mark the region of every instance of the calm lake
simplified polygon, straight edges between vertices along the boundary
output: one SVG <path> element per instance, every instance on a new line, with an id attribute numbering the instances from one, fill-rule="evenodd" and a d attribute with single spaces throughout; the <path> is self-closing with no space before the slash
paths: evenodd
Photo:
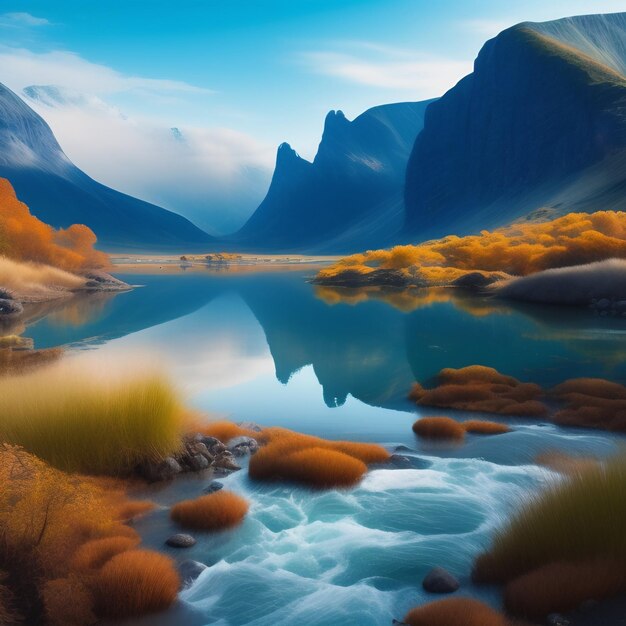
<path id="1" fill-rule="evenodd" d="M 219 416 L 285 427 L 329 438 L 374 441 L 389 447 L 408 446 L 402 453 L 416 457 L 416 469 L 372 470 L 358 488 L 348 491 L 313 492 L 284 485 L 265 485 L 248 482 L 245 470 L 223 479 L 225 486 L 248 497 L 252 507 L 244 524 L 234 531 L 212 535 L 197 534 L 198 544 L 185 552 L 163 547 L 163 542 L 172 531 L 165 507 L 137 523 L 147 545 L 168 551 L 175 559 L 195 559 L 211 566 L 182 596 L 179 606 L 167 614 L 132 623 L 146 625 L 377 626 L 402 617 L 408 608 L 431 599 L 421 588 L 421 579 L 432 566 L 442 565 L 461 578 L 461 593 L 499 604 L 498 590 L 472 587 L 469 578 L 472 560 L 513 507 L 555 475 L 533 462 L 538 454 L 551 450 L 598 456 L 614 453 L 624 438 L 596 431 L 565 429 L 533 419 L 509 419 L 513 432 L 493 437 L 470 436 L 462 446 L 422 444 L 410 431 L 418 415 L 446 414 L 436 410 L 417 410 L 405 397 L 415 379 L 427 386 L 440 369 L 478 364 L 491 366 L 508 375 L 549 386 L 580 375 L 626 382 L 626 320 L 559 308 L 516 306 L 449 290 L 425 290 L 410 297 L 397 294 L 385 297 L 317 288 L 306 282 L 312 270 L 237 273 L 185 272 L 141 275 L 140 269 L 119 276 L 129 283 L 143 285 L 129 292 L 72 303 L 30 325 L 25 333 L 40 348 L 65 345 L 73 358 L 134 359 L 162 362 L 194 406 Z M 209 478 L 193 476 L 151 491 L 149 496 L 165 506 L 182 498 L 200 495 Z"/>

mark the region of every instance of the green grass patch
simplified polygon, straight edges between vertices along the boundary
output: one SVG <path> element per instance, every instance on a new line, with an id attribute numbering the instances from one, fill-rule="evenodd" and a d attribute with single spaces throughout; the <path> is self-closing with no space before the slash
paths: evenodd
<path id="1" fill-rule="evenodd" d="M 166 377 L 157 372 L 148 372 L 106 375 L 102 370 L 92 371 L 77 361 L 58 365 L 23 376 L 0 379 L 0 440 L 20 446 L 53 465 L 66 471 L 93 473 L 118 474 L 128 472 L 139 462 L 146 459 L 158 459 L 173 453 L 179 448 L 184 427 L 184 411 L 176 391 Z"/>

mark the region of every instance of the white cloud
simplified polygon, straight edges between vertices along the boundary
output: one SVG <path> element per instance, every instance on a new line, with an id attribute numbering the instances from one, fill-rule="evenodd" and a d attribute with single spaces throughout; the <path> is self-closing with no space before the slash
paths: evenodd
<path id="1" fill-rule="evenodd" d="M 29 84 L 53 84 L 71 88 L 77 91 L 101 96 L 133 91 L 141 93 L 162 94 L 211 94 L 211 90 L 200 87 L 181 81 L 166 79 L 158 79 L 127 75 L 107 66 L 91 62 L 74 53 L 66 51 L 53 51 L 38 53 L 25 49 L 0 46 L 0 65 L 2 69 L 0 79 L 12 89 L 17 85 L 21 88 Z"/>
<path id="2" fill-rule="evenodd" d="M 304 58 L 310 69 L 318 73 L 335 77 L 358 84 L 383 89 L 409 91 L 417 98 L 426 98 L 441 95 L 472 70 L 471 62 L 442 57 L 410 49 L 396 48 L 371 42 L 352 42 L 350 51 L 316 51 L 304 53 Z"/>
<path id="3" fill-rule="evenodd" d="M 227 232 L 237 229 L 258 205 L 266 192 L 274 159 L 274 147 L 265 146 L 248 135 L 226 128 L 179 127 L 176 132 L 166 126 L 147 120 L 126 115 L 97 96 L 57 87 L 46 86 L 25 89 L 25 100 L 49 123 L 59 142 L 70 159 L 97 180 L 115 188 L 180 212 L 194 220 L 200 226 L 216 232 Z"/>
<path id="4" fill-rule="evenodd" d="M 4 26 L 11 26 L 34 27 L 49 25 L 51 23 L 45 18 L 38 17 L 26 12 L 11 12 L 0 15 L 0 24 Z"/>

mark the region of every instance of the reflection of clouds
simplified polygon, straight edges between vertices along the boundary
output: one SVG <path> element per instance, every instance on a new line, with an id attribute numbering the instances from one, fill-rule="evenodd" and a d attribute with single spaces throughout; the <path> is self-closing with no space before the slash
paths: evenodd
<path id="1" fill-rule="evenodd" d="M 172 375 L 185 393 L 192 395 L 205 391 L 232 387 L 269 373 L 274 374 L 274 363 L 269 351 L 262 329 L 242 299 L 231 294 L 217 298 L 206 306 L 191 314 L 110 342 L 96 350 L 100 357 L 113 356 L 123 359 L 129 354 L 138 355 L 149 361 L 162 364 Z"/>

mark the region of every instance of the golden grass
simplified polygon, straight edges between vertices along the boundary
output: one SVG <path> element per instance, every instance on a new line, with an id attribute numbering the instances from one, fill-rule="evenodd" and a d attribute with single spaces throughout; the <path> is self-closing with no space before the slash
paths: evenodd
<path id="1" fill-rule="evenodd" d="M 462 423 L 462 425 L 466 432 L 474 434 L 491 435 L 503 434 L 511 431 L 511 429 L 508 425 L 496 422 L 483 420 L 468 420 Z"/>
<path id="2" fill-rule="evenodd" d="M 78 576 L 72 575 L 67 577 L 51 580 L 44 583 L 41 592 L 43 604 L 45 608 L 46 626 L 80 626 L 97 623 L 97 619 L 93 609 L 93 599 L 89 591 Z"/>
<path id="3" fill-rule="evenodd" d="M 181 501 L 173 506 L 170 513 L 171 519 L 186 528 L 208 531 L 219 531 L 234 527 L 242 522 L 248 510 L 249 506 L 245 499 L 231 492 L 220 490 L 220 491 L 194 499 Z"/>
<path id="4" fill-rule="evenodd" d="M 367 471 L 367 464 L 386 461 L 390 455 L 383 447 L 375 444 L 341 441 L 332 441 L 298 433 L 282 428 L 266 428 L 262 433 L 263 440 L 268 443 L 251 458 L 249 468 L 249 477 L 258 480 L 278 480 L 291 481 L 317 488 L 340 488 L 354 486 Z"/>
<path id="5" fill-rule="evenodd" d="M 581 473 L 593 469 L 598 469 L 600 463 L 597 459 L 592 457 L 571 455 L 555 450 L 548 450 L 537 455 L 535 458 L 536 463 L 559 473 L 568 475 Z"/>
<path id="6" fill-rule="evenodd" d="M 31 301 L 46 300 L 65 296 L 70 292 L 84 287 L 87 279 L 64 270 L 45 264 L 26 261 L 20 261 L 0 256 L 0 284 L 11 291 L 15 299 Z"/>
<path id="7" fill-rule="evenodd" d="M 84 571 L 100 569 L 106 562 L 119 553 L 127 551 L 136 547 L 140 541 L 139 537 L 113 536 L 92 540 L 85 543 L 78 547 L 71 560 L 70 564 L 72 569 L 76 571 Z"/>
<path id="8" fill-rule="evenodd" d="M 19 445 L 61 469 L 94 473 L 121 473 L 129 471 L 139 462 L 148 458 L 159 459 L 179 449 L 183 426 L 183 412 L 177 395 L 167 378 L 156 372 L 131 373 L 124 377 L 91 369 L 77 361 L 73 361 L 18 377 L 0 379 L 0 440 Z"/>
<path id="9" fill-rule="evenodd" d="M 565 613 L 576 609 L 587 600 L 601 601 L 626 591 L 626 563 L 610 559 L 600 559 L 586 562 L 561 562 L 545 565 L 508 583 L 505 590 L 504 599 L 506 610 L 512 614 L 532 619 L 541 619 L 552 613 Z"/>
<path id="10" fill-rule="evenodd" d="M 408 397 L 419 405 L 515 416 L 545 416 L 548 412 L 546 405 L 538 399 L 544 393 L 540 386 L 532 383 L 523 383 L 512 377 L 506 376 L 489 367 L 475 365 L 457 369 L 447 368 L 442 370 L 437 377 L 437 386 L 427 390 L 418 383 L 414 383 L 409 393 Z"/>
<path id="11" fill-rule="evenodd" d="M 404 618 L 403 622 L 410 626 L 509 626 L 509 623 L 505 617 L 484 603 L 468 598 L 448 598 L 413 608 Z"/>
<path id="12" fill-rule="evenodd" d="M 547 222 L 514 225 L 492 231 L 483 231 L 478 235 L 459 237 L 453 235 L 419 245 L 400 245 L 387 250 L 374 250 L 349 256 L 320 271 L 317 277 L 322 281 L 350 271 L 368 273 L 378 269 L 393 269 L 434 284 L 449 284 L 464 274 L 475 271 L 488 275 L 502 274 L 525 275 L 551 268 L 578 265 L 611 258 L 626 258 L 626 212 L 600 211 L 595 213 L 572 213 Z"/>
<path id="13" fill-rule="evenodd" d="M 181 582 L 173 560 L 156 552 L 145 550 L 132 550 L 115 555 L 99 570 L 91 586 L 96 599 L 96 610 L 99 615 L 112 618 L 129 618 L 164 610 L 170 607 L 176 599 Z"/>
<path id="14" fill-rule="evenodd" d="M 626 540 L 623 530 L 626 524 L 626 458 L 614 458 L 604 465 L 573 473 L 561 482 L 556 482 L 540 493 L 529 498 L 502 528 L 495 535 L 491 548 L 476 560 L 473 575 L 476 582 L 493 583 L 504 583 L 550 563 L 565 561 L 584 561 L 606 558 L 619 560 L 626 563 Z"/>
<path id="15" fill-rule="evenodd" d="M 414 433 L 423 438 L 428 439 L 439 439 L 460 440 L 464 439 L 466 430 L 462 424 L 451 418 L 447 417 L 422 417 L 414 423 L 412 428 Z"/>

